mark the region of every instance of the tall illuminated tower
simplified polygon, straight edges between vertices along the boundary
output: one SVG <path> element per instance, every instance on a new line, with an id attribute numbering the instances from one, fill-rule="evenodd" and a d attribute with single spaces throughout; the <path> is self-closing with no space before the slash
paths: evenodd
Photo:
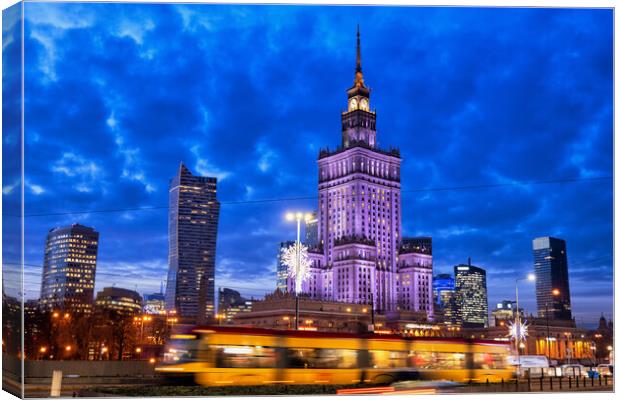
<path id="1" fill-rule="evenodd" d="M 533 240 L 533 249 L 535 266 L 536 282 L 536 294 L 538 314 L 541 317 L 546 317 L 546 311 L 549 311 L 549 318 L 570 320 L 572 318 L 571 309 L 569 281 L 566 242 L 561 239 L 550 237 L 541 237 Z"/>
<path id="2" fill-rule="evenodd" d="M 98 247 L 99 233 L 92 228 L 77 224 L 51 229 L 47 236 L 43 269 L 40 304 L 42 309 L 50 311 L 55 310 L 60 310 L 78 313 L 90 313 L 92 309 Z"/>
<path id="3" fill-rule="evenodd" d="M 472 265 L 470 259 L 467 264 L 461 264 L 454 267 L 455 285 L 456 320 L 465 327 L 488 327 L 488 301 L 486 279 L 486 270 Z"/>
<path id="4" fill-rule="evenodd" d="M 318 161 L 319 175 L 318 241 L 322 245 L 323 265 L 327 266 L 328 272 L 322 274 L 323 296 L 337 301 L 360 302 L 366 303 L 373 301 L 377 310 L 391 310 L 396 308 L 397 301 L 396 297 L 397 253 L 401 232 L 400 166 L 401 160 L 398 150 L 385 151 L 377 147 L 376 134 L 376 113 L 370 107 L 370 90 L 364 82 L 361 63 L 360 35 L 358 29 L 356 70 L 353 85 L 347 92 L 348 101 L 346 111 L 341 112 L 342 144 L 334 151 L 324 150 L 320 152 Z"/>
<path id="5" fill-rule="evenodd" d="M 220 204 L 216 197 L 216 178 L 195 176 L 181 163 L 177 174 L 171 181 L 169 191 L 169 268 L 166 291 L 166 309 L 170 311 L 174 310 L 181 318 L 199 323 L 209 322 L 214 317 L 215 303 L 215 267 L 216 243 Z"/>

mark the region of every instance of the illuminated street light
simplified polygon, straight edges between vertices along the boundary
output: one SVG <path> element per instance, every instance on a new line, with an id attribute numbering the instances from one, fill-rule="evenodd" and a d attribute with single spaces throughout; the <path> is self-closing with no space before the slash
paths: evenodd
<path id="1" fill-rule="evenodd" d="M 546 344 L 547 356 L 549 360 L 551 358 L 550 341 L 550 335 L 549 316 L 548 303 L 546 300 L 545 305 L 545 314 L 547 333 Z M 556 288 L 554 288 L 551 292 L 552 297 L 553 296 L 557 296 L 560 294 L 560 290 Z M 554 308 L 555 310 L 555 305 Z"/>
<path id="2" fill-rule="evenodd" d="M 139 347 L 135 349 L 136 353 L 141 353 L 142 349 Z"/>
<path id="3" fill-rule="evenodd" d="M 607 348 L 608 351 L 612 351 L 613 349 L 613 348 L 610 344 Z"/>
<path id="4" fill-rule="evenodd" d="M 521 326 L 519 306 L 518 291 L 518 282 L 521 280 L 535 281 L 536 277 L 533 273 L 529 273 L 526 278 L 517 278 L 515 281 L 515 286 L 516 308 L 516 323 L 515 325 L 519 328 L 516 328 L 520 330 Z M 517 376 L 519 375 L 520 361 L 520 342 L 521 332 L 516 332 L 518 333 L 515 342 L 515 346 L 517 353 Z"/>
<path id="5" fill-rule="evenodd" d="M 68 344 L 65 348 L 66 351 L 71 351 L 72 347 L 69 345 Z"/>
<path id="6" fill-rule="evenodd" d="M 154 364 L 156 360 L 154 359 L 156 358 L 150 358 L 149 361 L 149 363 Z"/>
<path id="7" fill-rule="evenodd" d="M 134 321 L 139 321 L 141 322 L 140 327 L 141 325 L 140 332 L 140 339 L 139 343 L 141 344 L 143 339 L 143 335 L 144 323 L 147 322 L 151 321 L 152 317 L 151 317 L 147 315 L 143 315 L 145 316 L 138 317 L 134 317 Z"/>

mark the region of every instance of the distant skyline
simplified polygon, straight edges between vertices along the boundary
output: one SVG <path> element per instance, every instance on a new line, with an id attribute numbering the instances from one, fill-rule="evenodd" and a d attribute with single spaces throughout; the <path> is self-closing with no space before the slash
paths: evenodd
<path id="1" fill-rule="evenodd" d="M 69 211 L 124 209 L 167 206 L 169 180 L 182 160 L 194 174 L 218 177 L 218 198 L 222 203 L 217 249 L 215 288 L 231 287 L 246 297 L 259 296 L 276 287 L 276 258 L 280 242 L 294 239 L 295 229 L 282 218 L 287 210 L 314 211 L 316 199 L 260 203 L 255 200 L 317 196 L 317 156 L 320 148 L 334 148 L 340 143 L 340 112 L 346 108 L 346 90 L 352 83 L 355 61 L 355 28 L 360 23 L 364 72 L 378 116 L 378 140 L 381 147 L 399 147 L 402 158 L 402 205 L 404 236 L 433 236 L 434 274 L 451 272 L 453 266 L 467 261 L 486 270 L 490 310 L 500 301 L 514 299 L 514 279 L 535 270 L 531 242 L 535 237 L 550 236 L 566 239 L 573 315 L 590 323 L 613 310 L 612 180 L 457 190 L 414 191 L 418 189 L 605 177 L 613 175 L 613 15 L 612 10 L 394 7 L 246 6 L 212 5 L 25 3 L 25 94 L 26 214 L 57 214 L 26 219 L 26 298 L 38 297 L 45 239 L 48 229 L 77 222 L 94 228 L 101 233 L 95 290 L 112 285 L 156 293 L 168 267 L 167 209 L 62 215 Z M 535 314 L 534 284 L 520 283 L 520 306 Z M 4 195 L 20 190 L 12 181 L 4 181 Z M 4 35 L 19 35 L 19 26 L 5 26 Z M 2 51 L 14 51 L 19 42 L 12 41 Z"/>

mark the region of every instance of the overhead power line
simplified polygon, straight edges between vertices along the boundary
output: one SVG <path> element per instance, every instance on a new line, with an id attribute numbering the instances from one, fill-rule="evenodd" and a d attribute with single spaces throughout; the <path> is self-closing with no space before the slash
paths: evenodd
<path id="1" fill-rule="evenodd" d="M 421 188 L 405 190 L 401 190 L 402 194 L 412 193 L 435 192 L 459 191 L 489 189 L 507 187 L 538 185 L 579 183 L 608 181 L 614 178 L 606 175 L 601 177 L 586 177 L 546 180 L 525 181 L 519 182 L 493 183 L 472 185 L 437 187 Z M 55 216 L 87 214 L 94 214 L 159 210 L 169 209 L 168 205 L 163 205 L 159 206 L 152 206 L 104 209 L 94 210 L 80 210 L 57 212 L 39 213 L 25 214 L 24 218 Z M 221 201 L 219 205 L 238 205 L 259 204 L 307 200 L 318 200 L 318 195 L 307 195 L 309 196 L 287 197 L 266 199 L 246 200 Z M 18 215 L 10 214 L 3 214 L 6 216 L 19 217 Z M 357 196 L 355 195 L 342 195 L 342 198 Z"/>

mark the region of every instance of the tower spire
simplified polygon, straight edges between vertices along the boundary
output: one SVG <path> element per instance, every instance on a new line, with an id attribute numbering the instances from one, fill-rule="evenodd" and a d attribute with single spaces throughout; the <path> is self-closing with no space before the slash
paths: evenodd
<path id="1" fill-rule="evenodd" d="M 362 71 L 361 64 L 361 51 L 360 38 L 360 34 L 359 23 L 357 26 L 357 51 L 356 68 L 356 72 L 360 72 Z"/>
<path id="2" fill-rule="evenodd" d="M 359 23 L 357 26 L 357 47 L 356 70 L 354 82 L 354 87 L 365 87 L 363 77 L 361 65 L 361 49 L 360 36 Z"/>

